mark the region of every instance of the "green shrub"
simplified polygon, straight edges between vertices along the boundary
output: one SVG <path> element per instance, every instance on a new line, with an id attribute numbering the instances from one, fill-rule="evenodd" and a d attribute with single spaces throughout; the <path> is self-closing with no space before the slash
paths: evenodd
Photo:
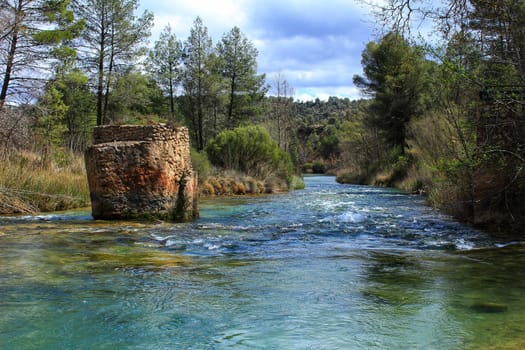
<path id="1" fill-rule="evenodd" d="M 325 172 L 325 165 L 323 163 L 319 162 L 314 162 L 312 168 L 313 173 L 320 174 L 324 174 Z"/>
<path id="2" fill-rule="evenodd" d="M 283 178 L 287 178 L 293 174 L 293 164 L 289 155 L 278 147 L 277 143 L 272 139 L 267 130 L 259 126 L 246 126 L 222 132 L 213 139 L 206 148 L 206 152 L 211 163 L 216 166 L 226 169 L 236 170 L 254 177 L 264 179 L 271 176 L 277 176 Z"/>
<path id="3" fill-rule="evenodd" d="M 357 172 L 353 172 L 347 171 L 346 172 L 342 172 L 337 175 L 336 178 L 336 182 L 342 184 L 367 184 L 368 179 L 367 178 L 365 174 Z"/>
<path id="4" fill-rule="evenodd" d="M 306 163 L 304 164 L 303 164 L 302 168 L 302 172 L 305 173 L 313 173 L 313 163 Z"/>
<path id="5" fill-rule="evenodd" d="M 325 165 L 321 162 L 317 161 L 313 163 L 310 162 L 303 165 L 302 170 L 305 173 L 309 173 L 322 174 L 326 172 Z"/>
<path id="6" fill-rule="evenodd" d="M 192 148 L 190 152 L 193 169 L 197 173 L 198 177 L 200 183 L 203 183 L 208 177 L 210 173 L 210 163 L 207 156 L 205 152 L 199 152 Z"/>
<path id="7" fill-rule="evenodd" d="M 289 180 L 289 188 L 292 190 L 297 190 L 304 189 L 306 186 L 304 181 L 303 178 L 296 175 L 293 175 Z"/>

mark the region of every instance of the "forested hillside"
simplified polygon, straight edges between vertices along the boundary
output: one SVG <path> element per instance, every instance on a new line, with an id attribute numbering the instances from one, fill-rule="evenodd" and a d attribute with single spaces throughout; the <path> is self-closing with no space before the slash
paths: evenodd
<path id="1" fill-rule="evenodd" d="M 258 164 L 258 177 L 279 175 L 289 180 L 295 171 L 337 173 L 339 181 L 399 187 L 427 195 L 431 204 L 466 221 L 507 231 L 519 228 L 525 221 L 524 139 L 525 65 L 525 5 L 519 0 L 478 1 L 446 1 L 438 6 L 429 0 L 413 4 L 405 0 L 392 0 L 374 9 L 384 33 L 363 48 L 361 60 L 363 72 L 353 78 L 353 84 L 361 88 L 362 98 L 358 100 L 334 97 L 327 100 L 294 101 L 294 89 L 283 75 L 269 78 L 257 71 L 258 52 L 251 40 L 236 26 L 214 42 L 201 18 L 195 18 L 187 38 L 177 38 L 168 24 L 157 39 L 150 36 L 154 15 L 149 10 L 137 16 L 138 0 L 32 0 L 28 1 L 6 0 L 0 6 L 0 146 L 2 169 L 0 196 L 12 198 L 11 207 L 24 210 L 34 206 L 51 210 L 87 203 L 86 186 L 75 183 L 68 188 L 82 189 L 80 194 L 42 184 L 54 181 L 54 173 L 70 171 L 65 178 L 79 180 L 83 175 L 79 166 L 82 153 L 90 143 L 93 127 L 97 125 L 164 122 L 187 126 L 190 131 L 196 166 L 203 176 L 228 170 L 241 171 L 254 161 L 254 143 L 246 142 L 246 137 L 257 137 L 269 151 L 266 164 Z M 61 198 L 52 205 L 33 204 L 28 207 L 23 198 L 39 196 L 39 203 L 49 203 L 52 191 L 59 191 Z M 427 40 L 414 30 L 420 23 L 432 23 L 432 34 Z M 235 149 L 244 156 L 226 160 L 218 156 L 218 150 Z M 50 172 L 37 181 L 33 175 L 43 169 Z M 32 174 L 30 178 L 13 180 L 13 174 Z"/>

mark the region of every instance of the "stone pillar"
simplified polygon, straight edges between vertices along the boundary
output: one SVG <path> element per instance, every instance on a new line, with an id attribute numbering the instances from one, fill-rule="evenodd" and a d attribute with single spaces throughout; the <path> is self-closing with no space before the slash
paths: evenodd
<path id="1" fill-rule="evenodd" d="M 95 219 L 158 219 L 176 221 L 187 221 L 195 219 L 198 215 L 197 202 L 197 178 L 193 171 L 191 162 L 188 129 L 183 127 L 176 128 L 160 124 L 143 126 L 101 126 L 95 128 L 93 145 L 86 150 L 85 159 L 92 206 L 92 214 Z"/>

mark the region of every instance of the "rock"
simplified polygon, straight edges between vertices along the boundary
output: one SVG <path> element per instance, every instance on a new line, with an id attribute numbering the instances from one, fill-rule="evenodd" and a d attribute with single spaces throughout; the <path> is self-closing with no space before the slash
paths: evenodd
<path id="1" fill-rule="evenodd" d="M 476 302 L 470 306 L 470 309 L 476 312 L 481 313 L 499 313 L 508 311 L 508 306 L 504 304 L 495 303 L 489 302 Z"/>
<path id="2" fill-rule="evenodd" d="M 161 124 L 142 126 L 101 126 L 94 129 L 94 144 L 85 152 L 85 160 L 92 205 L 92 214 L 95 219 L 157 219 L 179 221 L 188 221 L 197 217 L 197 180 L 191 164 L 188 130 L 182 127 L 176 128 Z"/>

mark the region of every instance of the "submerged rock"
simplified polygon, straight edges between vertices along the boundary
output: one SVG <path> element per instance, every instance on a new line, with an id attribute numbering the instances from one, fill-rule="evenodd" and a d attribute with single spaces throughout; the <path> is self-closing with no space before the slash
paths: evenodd
<path id="1" fill-rule="evenodd" d="M 95 219 L 157 219 L 179 221 L 188 221 L 197 217 L 197 181 L 191 162 L 188 130 L 182 127 L 176 128 L 161 124 L 142 126 L 102 126 L 94 129 L 94 143 L 85 153 L 86 167 L 92 205 L 92 214 Z"/>
<path id="2" fill-rule="evenodd" d="M 476 302 L 470 306 L 470 309 L 478 313 L 500 313 L 508 311 L 508 306 L 504 304 L 488 302 Z"/>

